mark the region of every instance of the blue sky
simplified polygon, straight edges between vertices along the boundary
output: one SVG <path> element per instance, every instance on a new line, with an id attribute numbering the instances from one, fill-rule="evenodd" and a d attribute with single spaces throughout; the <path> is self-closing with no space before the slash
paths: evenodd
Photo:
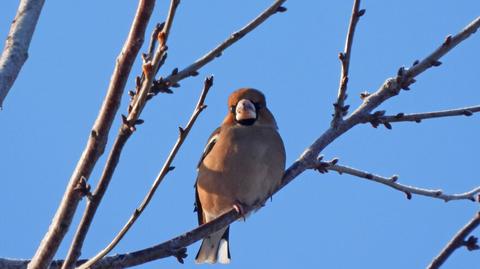
<path id="1" fill-rule="evenodd" d="M 90 257 L 110 241 L 142 199 L 159 170 L 177 136 L 177 127 L 186 123 L 199 96 L 204 75 L 215 74 L 215 83 L 206 101 L 208 107 L 200 117 L 174 163 L 176 170 L 167 176 L 148 208 L 113 253 L 124 253 L 156 244 L 196 227 L 196 217 L 193 212 L 195 167 L 209 134 L 222 120 L 227 110 L 226 99 L 233 90 L 246 86 L 258 88 L 266 94 L 269 105 L 276 117 L 287 151 L 287 165 L 291 164 L 329 125 L 338 85 L 340 66 L 337 56 L 343 47 L 352 1 L 287 1 L 288 12 L 274 16 L 200 71 L 200 76 L 184 80 L 173 95 L 158 95 L 148 106 L 141 117 L 145 122 L 126 145 L 118 168 L 85 243 L 82 257 Z M 128 31 L 137 1 L 46 1 L 30 50 L 30 56 L 0 112 L 2 149 L 0 153 L 2 192 L 0 199 L 0 257 L 30 258 L 48 227 L 87 139 L 105 93 L 114 64 Z M 464 225 L 479 208 L 477 204 L 466 201 L 448 202 L 415 196 L 409 202 L 404 194 L 380 185 L 346 175 L 323 174 L 307 171 L 276 195 L 271 203 L 244 222 L 235 223 L 231 230 L 232 268 L 290 268 L 297 266 L 308 268 L 424 268 L 458 229 Z M 338 157 L 341 163 L 385 176 L 400 174 L 399 182 L 426 188 L 440 188 L 449 193 L 465 192 L 479 185 L 479 117 L 475 116 L 423 121 L 419 123 L 393 123 L 393 130 L 375 129 L 367 125 L 357 126 L 330 145 L 323 153 L 327 159 Z M 360 104 L 359 93 L 366 90 L 373 92 L 402 65 L 406 66 L 432 52 L 448 34 L 454 34 L 479 15 L 480 1 L 405 1 L 363 1 L 362 5 L 367 11 L 357 27 L 351 63 L 347 102 L 353 109 Z M 169 58 L 160 74 L 167 74 L 175 67 L 183 68 L 208 51 L 267 7 L 272 1 L 201 1 L 183 0 L 178 10 L 169 41 Z M 411 90 L 391 99 L 381 107 L 390 114 L 439 110 L 479 104 L 478 75 L 480 37 L 477 33 L 442 59 L 443 64 L 420 75 Z M 442 268 L 468 268 L 479 262 L 480 253 L 459 249 Z M 0 3 L 0 37 L 5 38 L 19 1 L 7 0 Z M 165 18 L 169 1 L 158 1 L 149 28 Z M 173 257 L 148 264 L 142 268 L 180 267 Z M 198 243 L 188 248 L 189 256 L 182 268 L 193 268 Z M 105 161 L 104 155 L 89 181 L 94 187 Z M 73 233 L 72 228 L 56 257 L 64 257 Z M 112 129 L 111 144 L 120 122 L 119 115 Z M 138 59 L 131 77 L 141 73 Z M 125 94 L 120 112 L 125 113 L 128 98 Z M 78 222 L 84 206 L 83 201 L 73 224 Z M 134 88 L 131 78 L 126 89 Z"/>

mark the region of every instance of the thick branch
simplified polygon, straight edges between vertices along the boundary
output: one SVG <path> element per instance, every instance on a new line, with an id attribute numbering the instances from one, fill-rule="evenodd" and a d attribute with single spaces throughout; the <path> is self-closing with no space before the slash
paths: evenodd
<path id="1" fill-rule="evenodd" d="M 0 109 L 3 105 L 3 102 L 14 83 L 23 65 L 28 57 L 28 49 L 45 0 L 21 0 L 15 18 L 12 23 L 5 45 L 4 49 L 0 58 Z"/>
<path id="2" fill-rule="evenodd" d="M 399 92 L 401 88 L 395 79 L 388 79 L 377 92 L 364 99 L 364 103 L 349 117 L 335 128 L 331 127 L 326 131 L 309 147 L 306 150 L 299 159 L 290 166 L 285 172 L 282 183 L 276 191 L 280 190 L 305 170 L 311 168 L 314 164 L 319 153 L 334 140 L 354 126 L 362 122 L 364 117 L 386 100 Z M 164 243 L 141 251 L 144 262 L 172 255 L 179 249 L 187 246 L 201 239 L 207 235 L 229 225 L 239 217 L 235 209 L 233 209 L 213 221 L 205 224 L 181 236 L 175 238 Z M 480 23 L 471 23 L 468 27 L 463 30 L 459 35 L 463 36 L 465 32 L 472 33 L 480 26 Z M 127 256 L 122 256 L 122 258 L 115 261 L 123 260 Z M 113 264 L 110 261 L 106 266 Z M 129 255 L 139 252 L 134 252 L 126 255 Z M 246 209 L 247 212 L 252 209 Z M 141 263 L 135 263 L 134 265 Z"/>
<path id="3" fill-rule="evenodd" d="M 480 112 L 480 106 L 472 106 L 456 109 L 446 110 L 440 111 L 428 112 L 409 114 L 399 113 L 395 115 L 387 116 L 381 116 L 383 113 L 372 114 L 365 119 L 365 123 L 369 122 L 375 127 L 380 124 L 384 124 L 388 129 L 392 127 L 387 123 L 398 122 L 413 121 L 419 123 L 425 119 L 439 118 L 443 117 L 460 116 L 471 116 L 475 113 Z"/>
<path id="4" fill-rule="evenodd" d="M 121 97 L 132 66 L 144 39 L 145 30 L 155 3 L 155 0 L 140 0 L 136 14 L 134 19 L 127 39 L 117 59 L 115 68 L 112 75 L 105 99 L 100 110 L 83 153 L 71 177 L 63 198 L 54 218 L 35 255 L 29 265 L 29 269 L 47 268 L 51 261 L 66 233 L 71 223 L 72 219 L 82 195 L 76 189 L 82 177 L 88 179 L 99 157 L 103 154 L 107 140 L 108 133 L 119 106 Z"/>
<path id="5" fill-rule="evenodd" d="M 441 50 L 442 53 L 434 53 L 421 62 L 419 66 L 425 66 L 425 62 L 429 62 L 428 67 L 422 68 L 412 69 L 415 71 L 408 71 L 401 74 L 395 78 L 388 79 L 378 91 L 364 99 L 363 104 L 349 117 L 334 128 L 332 127 L 325 132 L 309 147 L 306 150 L 299 159 L 289 167 L 285 173 L 282 184 L 277 191 L 285 186 L 292 180 L 315 163 L 316 158 L 321 151 L 334 140 L 354 126 L 360 123 L 377 107 L 386 100 L 399 93 L 401 88 L 406 87 L 413 82 L 413 77 L 421 73 L 430 67 L 439 65 L 438 59 L 480 27 L 480 17 L 469 25 L 460 33 L 454 37 L 446 40 L 445 44 L 435 52 Z M 169 255 L 175 254 L 178 249 L 189 244 L 193 240 L 198 241 L 206 235 L 212 232 L 220 229 L 233 222 L 239 217 L 234 209 L 221 216 L 214 221 L 206 224 L 186 234 L 169 241 L 168 245 L 177 242 L 178 244 L 170 245 L 175 247 L 168 249 Z M 199 60 L 189 67 L 182 71 L 182 75 L 179 76 L 180 72 L 168 77 L 171 81 L 179 81 L 175 78 L 183 78 L 191 75 L 199 68 L 205 64 Z M 152 251 L 154 247 L 143 251 Z M 112 266 L 111 262 L 106 266 Z M 106 261 L 107 257 L 101 260 Z M 126 256 L 121 256 L 121 260 Z M 276 1 L 280 3 L 285 1 Z M 218 54 L 214 53 L 213 57 Z M 180 239 L 184 240 L 179 243 Z"/>
<path id="6" fill-rule="evenodd" d="M 160 183 L 162 182 L 167 173 L 173 169 L 171 165 L 176 155 L 189 133 L 199 115 L 206 107 L 204 104 L 205 99 L 208 92 L 213 83 L 213 77 L 210 77 L 205 80 L 204 87 L 200 96 L 199 100 L 191 117 L 185 128 L 179 128 L 179 136 L 164 164 L 159 174 L 155 180 L 151 188 L 138 208 L 134 212 L 130 218 L 121 230 L 108 246 L 101 251 L 94 257 L 77 268 L 81 269 L 85 269 L 90 267 L 110 252 L 118 243 L 133 225 L 144 210 L 148 205 Z"/>
<path id="7" fill-rule="evenodd" d="M 360 17 L 364 15 L 365 10 L 359 10 L 360 4 L 360 0 L 354 0 L 348 31 L 345 44 L 344 52 L 339 54 L 339 58 L 341 62 L 341 74 L 338 92 L 336 104 L 335 102 L 334 107 L 334 113 L 332 121 L 332 126 L 335 127 L 343 118 L 348 112 L 349 106 L 345 106 L 344 102 L 347 96 L 346 94 L 348 81 L 349 66 L 354 35 L 357 23 Z"/>
<path id="8" fill-rule="evenodd" d="M 153 83 L 154 77 L 161 65 L 166 51 L 166 40 L 171 27 L 174 15 L 180 0 L 172 0 L 166 22 L 160 32 L 160 24 L 154 29 L 154 33 L 159 31 L 154 38 L 158 38 L 160 42 L 159 46 L 153 55 L 149 55 L 152 59 L 143 65 L 143 80 L 141 85 L 136 85 L 141 89 L 137 89 L 137 93 L 132 100 L 129 106 L 134 108 L 129 113 L 128 118 L 124 118 L 124 121 L 120 128 L 117 136 L 110 152 L 100 179 L 91 198 L 88 202 L 81 220 L 74 237 L 64 264 L 61 269 L 69 269 L 74 267 L 77 260 L 81 254 L 81 249 L 87 233 L 100 203 L 108 187 L 120 158 L 123 148 L 135 129 L 135 125 L 143 122 L 138 119 L 146 103 L 147 93 Z M 151 41 L 150 43 L 153 47 L 156 43 Z"/>
<path id="9" fill-rule="evenodd" d="M 416 194 L 420 195 L 444 200 L 446 202 L 454 200 L 469 200 L 474 201 L 479 200 L 475 197 L 480 193 L 480 187 L 477 187 L 469 191 L 464 193 L 454 194 L 446 194 L 440 189 L 427 189 L 401 184 L 397 182 L 399 176 L 395 175 L 391 176 L 393 177 L 388 178 L 377 175 L 371 173 L 346 166 L 335 164 L 331 164 L 327 162 L 320 162 L 312 168 L 319 169 L 321 173 L 323 169 L 337 172 L 341 174 L 345 173 L 351 175 L 362 178 L 368 179 L 368 180 L 380 183 L 405 193 L 408 199 L 412 199 L 412 194 Z"/>
<path id="10" fill-rule="evenodd" d="M 436 269 L 440 267 L 450 256 L 457 249 L 463 246 L 466 246 L 468 250 L 475 250 L 479 248 L 476 237 L 470 236 L 468 240 L 465 240 L 468 235 L 480 225 L 480 212 L 477 212 L 473 218 L 461 229 L 457 233 L 438 255 L 427 267 L 429 269 Z"/>
<path id="11" fill-rule="evenodd" d="M 129 114 L 124 123 L 115 141 L 101 177 L 92 199 L 88 203 L 69 252 L 67 259 L 67 263 L 64 268 L 71 268 L 80 254 L 80 250 L 91 222 L 97 209 L 101 199 L 107 188 L 117 164 L 123 147 L 130 135 L 135 129 L 136 122 L 148 99 L 148 91 L 153 83 L 153 78 L 165 58 L 166 47 L 166 43 L 177 7 L 180 1 L 178 0 L 172 0 L 167 18 L 165 24 L 155 28 L 154 33 L 156 32 L 160 44 L 155 53 L 153 53 L 153 48 L 156 42 L 151 42 L 149 50 L 149 54 L 145 57 L 147 61 L 143 67 L 144 71 L 140 80 L 141 86 L 134 95 L 129 110 Z M 248 29 L 242 32 L 241 36 L 246 34 L 269 17 L 262 14 L 258 18 L 242 29 Z M 198 61 L 190 66 L 200 68 L 207 63 L 216 57 L 212 57 L 209 61 L 203 61 L 198 65 Z M 221 51 L 240 39 L 240 36 L 226 45 L 220 45 Z M 175 82 L 184 78 L 189 76 L 179 76 Z M 172 81 L 167 78 L 166 82 L 171 85 Z M 275 3 L 272 7 L 277 5 Z"/>

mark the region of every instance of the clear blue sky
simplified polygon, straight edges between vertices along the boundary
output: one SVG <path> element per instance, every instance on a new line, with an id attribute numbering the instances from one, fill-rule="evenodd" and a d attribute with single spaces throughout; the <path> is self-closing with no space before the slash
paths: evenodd
<path id="1" fill-rule="evenodd" d="M 328 127 L 338 85 L 340 65 L 337 56 L 343 47 L 352 1 L 287 1 L 288 12 L 277 15 L 229 49 L 219 58 L 200 71 L 200 76 L 184 80 L 173 95 L 159 95 L 148 105 L 142 116 L 145 121 L 125 147 L 119 166 L 85 243 L 82 257 L 90 257 L 107 244 L 125 222 L 151 185 L 177 135 L 177 126 L 186 123 L 197 100 L 204 76 L 214 73 L 215 83 L 206 101 L 209 107 L 200 117 L 174 163 L 176 169 L 165 180 L 148 208 L 113 253 L 133 251 L 158 243 L 196 227 L 196 217 L 193 212 L 195 167 L 209 134 L 222 120 L 226 112 L 226 97 L 235 89 L 248 86 L 263 90 L 276 117 L 287 151 L 287 165 L 292 163 L 314 139 Z M 31 258 L 48 227 L 83 148 L 104 96 L 115 61 L 129 28 L 138 1 L 46 1 L 30 50 L 30 56 L 1 111 L 0 156 L 2 191 L 0 198 L 0 257 Z M 322 175 L 309 170 L 276 195 L 271 203 L 242 223 L 236 222 L 231 229 L 232 268 L 420 268 L 424 268 L 458 229 L 479 209 L 478 204 L 466 201 L 445 203 L 439 200 L 415 196 L 409 202 L 404 194 L 381 185 L 345 175 L 330 173 Z M 323 153 L 328 158 L 339 157 L 340 163 L 386 176 L 400 174 L 400 182 L 421 187 L 441 188 L 450 193 L 464 192 L 480 184 L 479 176 L 480 124 L 477 116 L 393 124 L 393 130 L 375 129 L 368 125 L 358 126 L 330 145 Z M 353 49 L 348 103 L 354 108 L 360 104 L 359 93 L 365 90 L 374 91 L 399 68 L 427 55 L 443 41 L 446 35 L 456 33 L 480 14 L 480 1 L 406 1 L 363 1 L 362 6 L 367 12 L 358 25 Z M 161 73 L 166 74 L 176 67 L 183 68 L 205 53 L 268 6 L 272 1 L 201 1 L 183 0 L 179 8 L 169 41 L 169 58 Z M 419 76 L 411 91 L 402 93 L 382 106 L 390 114 L 438 110 L 480 104 L 480 93 L 478 88 L 480 35 L 477 33 L 442 59 L 443 65 Z M 471 253 L 462 248 L 454 254 L 443 268 L 470 268 L 479 262 L 480 251 Z M 5 39 L 19 1 L 4 0 L 0 5 L 0 38 Z M 172 257 L 148 264 L 142 268 L 195 268 L 193 259 L 198 248 L 198 243 L 188 248 L 189 256 L 182 267 Z M 169 1 L 158 1 L 149 29 L 165 17 Z M 64 257 L 73 233 L 72 228 L 56 257 Z M 105 160 L 103 156 L 89 182 L 94 186 Z M 138 60 L 132 72 L 132 78 L 141 72 Z M 120 112 L 125 113 L 128 99 L 125 95 Z M 116 134 L 120 119 L 118 115 L 111 135 Z M 78 221 L 84 206 L 83 201 L 74 223 Z M 130 79 L 127 86 L 130 90 L 134 84 Z"/>

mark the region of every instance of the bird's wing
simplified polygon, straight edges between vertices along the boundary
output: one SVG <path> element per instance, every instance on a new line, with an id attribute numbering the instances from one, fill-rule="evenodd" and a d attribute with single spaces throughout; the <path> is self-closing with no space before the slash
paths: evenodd
<path id="1" fill-rule="evenodd" d="M 221 128 L 219 126 L 210 136 L 208 140 L 207 144 L 204 149 L 203 153 L 197 165 L 197 170 L 198 170 L 202 163 L 204 159 L 213 148 L 216 143 Z M 205 223 L 205 220 L 203 214 L 202 208 L 199 197 L 197 187 L 197 182 L 195 185 L 195 205 L 194 212 L 197 212 L 199 226 Z"/>
<path id="2" fill-rule="evenodd" d="M 216 143 L 219 134 L 221 129 L 221 127 L 218 127 L 210 136 L 208 140 L 207 144 L 204 149 L 203 153 L 197 165 L 197 169 L 198 169 L 205 158 L 208 154 L 213 148 Z"/>

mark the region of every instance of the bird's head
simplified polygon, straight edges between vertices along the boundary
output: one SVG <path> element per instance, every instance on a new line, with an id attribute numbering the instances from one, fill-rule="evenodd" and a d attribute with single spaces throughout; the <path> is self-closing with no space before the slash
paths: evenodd
<path id="1" fill-rule="evenodd" d="M 237 124 L 245 126 L 258 125 L 271 125 L 276 127 L 276 123 L 273 116 L 266 106 L 266 100 L 264 94 L 258 90 L 250 88 L 242 88 L 230 94 L 228 101 L 229 112 L 224 121 L 225 124 L 230 124 L 232 125 Z"/>

